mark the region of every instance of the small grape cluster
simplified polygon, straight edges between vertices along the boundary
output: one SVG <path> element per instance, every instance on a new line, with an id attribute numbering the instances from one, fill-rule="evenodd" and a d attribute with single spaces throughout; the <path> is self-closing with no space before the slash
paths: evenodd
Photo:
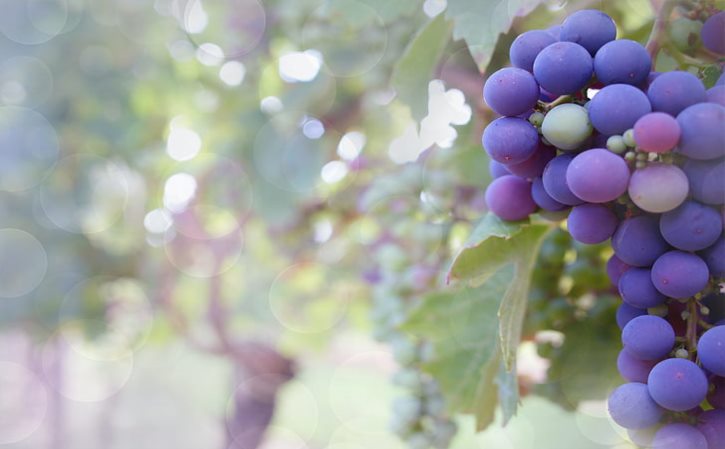
<path id="1" fill-rule="evenodd" d="M 616 38 L 616 24 L 607 14 L 596 10 L 581 10 L 568 17 L 561 26 L 522 33 L 510 46 L 511 65 L 492 74 L 484 85 L 484 99 L 489 107 L 502 116 L 487 125 L 481 141 L 492 160 L 489 168 L 494 179 L 485 193 L 488 209 L 506 221 L 521 220 L 540 209 L 543 216 L 558 218 L 568 213 L 567 230 L 576 241 L 593 245 L 610 239 L 614 253 L 606 269 L 624 301 L 617 313 L 624 348 L 617 364 L 627 382 L 610 395 L 609 408 L 613 420 L 629 430 L 635 444 L 660 449 L 725 449 L 725 321 L 715 312 L 725 300 L 716 289 L 725 276 L 725 239 L 722 232 L 725 219 L 725 102 L 722 95 L 725 75 L 708 92 L 699 78 L 688 71 L 653 72 L 650 52 L 636 41 Z M 723 11 L 706 20 L 701 38 L 710 52 L 725 53 L 716 43 L 725 41 L 725 27 L 712 25 L 723 22 Z"/>

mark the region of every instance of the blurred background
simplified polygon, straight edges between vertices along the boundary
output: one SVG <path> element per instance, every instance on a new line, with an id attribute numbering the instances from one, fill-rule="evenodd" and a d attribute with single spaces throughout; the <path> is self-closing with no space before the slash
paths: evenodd
<path id="1" fill-rule="evenodd" d="M 482 192 L 489 179 L 486 156 L 480 147 L 480 132 L 492 115 L 481 103 L 482 76 L 466 44 L 453 38 L 444 16 L 446 0 L 14 0 L 3 2 L 0 14 L 0 447 L 15 449 L 173 448 L 178 449 L 393 449 L 406 447 L 391 431 L 395 418 L 391 404 L 403 391 L 390 381 L 406 348 L 390 333 L 420 293 L 443 285 L 447 264 L 484 211 Z M 566 408 L 533 396 L 510 425 L 476 434 L 472 417 L 446 417 L 458 431 L 453 448 L 528 449 L 627 448 L 621 432 L 610 425 L 602 401 L 586 401 Z M 605 6 L 631 38 L 646 38 L 652 16 L 646 0 L 587 1 L 489 1 L 492 23 L 503 15 L 514 26 L 490 57 L 492 66 L 505 64 L 506 47 L 521 30 L 554 25 L 575 8 Z M 531 383 L 544 383 L 547 364 L 531 347 L 522 349 L 521 368 Z"/>

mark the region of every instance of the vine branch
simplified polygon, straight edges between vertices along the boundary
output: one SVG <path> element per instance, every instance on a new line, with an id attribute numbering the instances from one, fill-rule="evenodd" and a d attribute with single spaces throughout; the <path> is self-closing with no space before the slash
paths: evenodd
<path id="1" fill-rule="evenodd" d="M 656 13 L 654 24 L 650 35 L 645 47 L 651 58 L 654 65 L 655 60 L 667 37 L 666 32 L 667 24 L 670 16 L 675 6 L 675 0 L 651 0 L 651 2 L 653 9 Z"/>

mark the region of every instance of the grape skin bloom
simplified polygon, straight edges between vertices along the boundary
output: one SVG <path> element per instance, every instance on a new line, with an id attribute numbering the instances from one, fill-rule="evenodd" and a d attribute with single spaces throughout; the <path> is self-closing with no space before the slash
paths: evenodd
<path id="1" fill-rule="evenodd" d="M 592 203 L 606 203 L 614 200 L 626 192 L 630 176 L 629 169 L 625 161 L 619 156 L 605 149 L 591 149 L 578 154 L 570 163 L 566 172 L 566 179 L 570 189 L 579 199 Z"/>

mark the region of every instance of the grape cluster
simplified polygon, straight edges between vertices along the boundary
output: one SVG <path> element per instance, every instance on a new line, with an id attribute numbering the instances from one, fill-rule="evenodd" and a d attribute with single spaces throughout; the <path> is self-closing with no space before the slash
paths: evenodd
<path id="1" fill-rule="evenodd" d="M 525 32 L 516 38 L 510 49 L 511 66 L 493 73 L 484 84 L 484 99 L 489 107 L 502 116 L 489 124 L 483 132 L 483 146 L 490 156 L 492 181 L 485 194 L 488 209 L 506 221 L 522 220 L 538 210 L 550 218 L 568 214 L 566 226 L 573 239 L 586 245 L 610 241 L 614 253 L 606 268 L 623 301 L 616 315 L 624 346 L 617 364 L 627 382 L 612 393 L 608 404 L 613 420 L 629 430 L 635 444 L 662 449 L 725 449 L 725 322 L 721 313 L 725 299 L 717 290 L 725 275 L 725 240 L 723 236 L 725 193 L 725 108 L 722 100 L 725 78 L 708 91 L 697 76 L 687 71 L 653 72 L 651 56 L 645 47 L 631 40 L 616 39 L 616 24 L 602 11 L 581 10 L 568 17 L 560 27 Z M 723 11 L 709 17 L 702 28 L 702 44 L 711 52 L 723 54 Z"/>

